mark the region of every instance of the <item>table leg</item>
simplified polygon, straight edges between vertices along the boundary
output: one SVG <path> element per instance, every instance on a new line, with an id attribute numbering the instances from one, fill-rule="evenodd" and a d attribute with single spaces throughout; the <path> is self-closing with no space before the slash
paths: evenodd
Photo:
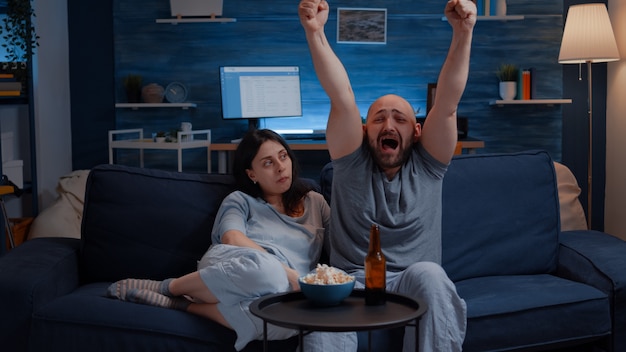
<path id="1" fill-rule="evenodd" d="M 207 145 L 207 173 L 212 173 L 211 155 L 210 145 L 210 143 L 208 147 Z"/>
<path id="2" fill-rule="evenodd" d="M 218 151 L 218 172 L 223 174 L 227 173 L 228 163 L 228 152 L 226 151 Z"/>
<path id="3" fill-rule="evenodd" d="M 419 352 L 419 322 L 420 318 L 418 317 L 415 322 L 415 351 L 418 352 Z"/>
<path id="4" fill-rule="evenodd" d="M 180 147 L 179 146 L 177 153 L 178 168 L 178 172 L 182 172 L 182 151 Z"/>
<path id="5" fill-rule="evenodd" d="M 263 348 L 264 352 L 268 352 L 269 351 L 268 349 L 267 330 L 267 323 L 264 319 L 263 324 Z"/>
<path id="6" fill-rule="evenodd" d="M 372 340 L 372 331 L 370 330 L 368 330 L 368 352 L 371 352 Z"/>
<path id="7" fill-rule="evenodd" d="M 303 352 L 303 330 L 301 329 L 299 329 L 299 351 L 302 352 Z"/>

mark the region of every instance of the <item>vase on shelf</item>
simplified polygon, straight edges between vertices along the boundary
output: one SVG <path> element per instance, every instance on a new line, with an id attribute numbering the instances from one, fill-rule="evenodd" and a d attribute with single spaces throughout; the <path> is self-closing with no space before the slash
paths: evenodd
<path id="1" fill-rule="evenodd" d="M 513 100 L 515 97 L 517 93 L 517 82 L 515 81 L 503 81 L 499 82 L 499 93 L 500 97 L 504 100 Z"/>
<path id="2" fill-rule="evenodd" d="M 141 92 L 142 98 L 145 103 L 162 103 L 164 96 L 164 87 L 155 83 L 151 83 L 143 87 Z"/>
<path id="3" fill-rule="evenodd" d="M 506 16 L 507 12 L 507 5 L 506 0 L 497 0 L 496 5 L 496 15 L 499 16 Z"/>

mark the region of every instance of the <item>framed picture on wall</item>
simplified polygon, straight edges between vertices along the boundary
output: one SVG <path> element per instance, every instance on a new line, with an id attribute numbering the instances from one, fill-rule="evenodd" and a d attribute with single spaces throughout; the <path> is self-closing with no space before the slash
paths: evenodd
<path id="1" fill-rule="evenodd" d="M 386 44 L 387 8 L 340 8 L 337 9 L 337 43 L 368 44 Z"/>

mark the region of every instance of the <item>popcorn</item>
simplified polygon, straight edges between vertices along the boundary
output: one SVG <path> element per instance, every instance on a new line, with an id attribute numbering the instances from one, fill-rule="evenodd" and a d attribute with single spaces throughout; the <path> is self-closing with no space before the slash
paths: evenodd
<path id="1" fill-rule="evenodd" d="M 325 264 L 317 264 L 315 271 L 308 274 L 303 277 L 302 280 L 304 283 L 322 285 L 339 284 L 354 281 L 355 277 L 347 274 L 341 270 L 334 267 L 329 266 Z"/>

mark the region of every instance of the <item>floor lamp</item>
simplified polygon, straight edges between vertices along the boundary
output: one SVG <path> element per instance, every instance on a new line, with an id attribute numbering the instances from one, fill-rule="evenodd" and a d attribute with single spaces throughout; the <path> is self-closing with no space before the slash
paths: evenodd
<path id="1" fill-rule="evenodd" d="M 592 152 L 593 148 L 592 125 L 592 72 L 591 63 L 618 61 L 620 57 L 606 6 L 601 3 L 588 3 L 590 4 L 573 5 L 569 7 L 562 39 L 558 62 L 562 64 L 579 64 L 586 63 L 588 75 L 588 128 L 589 136 L 587 180 L 587 225 L 591 230 L 592 220 Z M 579 80 L 581 79 L 579 69 Z"/>

